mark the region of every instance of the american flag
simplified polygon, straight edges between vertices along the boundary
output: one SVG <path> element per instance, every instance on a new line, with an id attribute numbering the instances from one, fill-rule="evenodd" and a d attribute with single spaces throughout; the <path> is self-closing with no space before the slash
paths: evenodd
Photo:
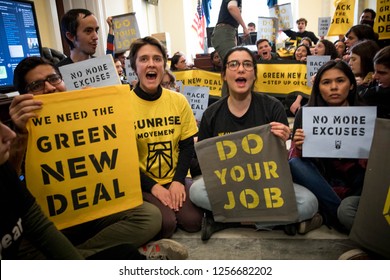
<path id="1" fill-rule="evenodd" d="M 202 4 L 200 0 L 198 0 L 197 9 L 197 13 L 196 11 L 195 16 L 193 21 L 192 28 L 197 32 L 199 43 L 199 47 L 200 45 L 201 49 L 204 49 L 205 26 L 205 16 L 204 16 Z"/>

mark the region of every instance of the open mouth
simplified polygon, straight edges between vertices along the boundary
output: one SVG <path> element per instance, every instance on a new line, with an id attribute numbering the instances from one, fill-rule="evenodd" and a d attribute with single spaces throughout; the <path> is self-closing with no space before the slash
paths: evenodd
<path id="1" fill-rule="evenodd" d="M 242 77 L 240 77 L 235 80 L 238 86 L 245 86 L 245 85 L 247 81 L 248 80 Z"/>
<path id="2" fill-rule="evenodd" d="M 147 80 L 155 80 L 157 77 L 157 72 L 153 71 L 150 71 L 146 73 L 146 76 Z"/>

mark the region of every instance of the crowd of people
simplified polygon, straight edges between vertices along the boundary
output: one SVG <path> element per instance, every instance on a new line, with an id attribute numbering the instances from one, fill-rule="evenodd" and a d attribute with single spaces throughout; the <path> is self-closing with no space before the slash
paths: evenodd
<path id="1" fill-rule="evenodd" d="M 98 21 L 94 14 L 84 9 L 70 9 L 61 20 L 61 32 L 70 48 L 70 55 L 56 65 L 37 57 L 29 57 L 22 60 L 14 71 L 14 85 L 20 94 L 14 97 L 9 110 L 13 130 L 0 123 L 0 160 L 2 213 L 12 213 L 1 219 L 0 237 L 13 235 L 14 227 L 23 227 L 22 235 L 13 238 L 8 246 L 2 246 L 1 259 L 26 258 L 85 259 L 184 259 L 188 257 L 187 249 L 181 244 L 170 239 L 178 228 L 188 232 L 201 232 L 202 241 L 210 239 L 213 233 L 229 227 L 252 227 L 258 229 L 282 228 L 289 235 L 304 234 L 324 224 L 344 233 L 350 232 L 362 192 L 367 159 L 307 158 L 302 156 L 302 146 L 305 140 L 305 132 L 302 128 L 302 107 L 377 105 L 377 117 L 390 119 L 390 46 L 379 48 L 377 37 L 370 24 L 376 13 L 369 9 L 363 11 L 360 24 L 353 26 L 342 38 L 334 43 L 323 38 L 318 39 L 313 32 L 306 31 L 307 21 L 303 18 L 296 20 L 299 32 L 285 31 L 287 35 L 299 41 L 292 59 L 304 63 L 309 55 L 330 56 L 330 61 L 321 66 L 313 80 L 313 86 L 308 100 L 299 94 L 289 108 L 296 118 L 291 132 L 283 104 L 274 97 L 252 91 L 257 78 L 257 64 L 265 60 L 280 60 L 267 39 L 257 41 L 257 55 L 245 47 L 237 47 L 235 39 L 237 26 L 242 25 L 245 37 L 255 30 L 255 24 L 246 25 L 240 13 L 241 1 L 222 1 L 219 17 L 211 39 L 216 50 L 211 55 L 214 71 L 220 72 L 224 83 L 222 98 L 207 108 L 198 127 L 191 108 L 183 95 L 178 95 L 174 72 L 191 68 L 182 52 L 175 53 L 170 60 L 170 71 L 167 66 L 168 56 L 165 47 L 156 39 L 149 36 L 134 40 L 128 52 L 131 67 L 138 77 L 130 93 L 136 135 L 157 130 L 146 120 L 157 119 L 176 119 L 160 125 L 171 134 L 150 133 L 151 137 L 136 137 L 143 201 L 140 206 L 58 231 L 52 222 L 44 215 L 26 186 L 24 170 L 24 162 L 29 134 L 26 127 L 29 120 L 38 116 L 38 111 L 45 105 L 33 96 L 67 91 L 58 67 L 93 58 L 98 44 Z M 267 223 L 247 221 L 243 223 L 221 223 L 214 221 L 210 201 L 194 148 L 195 142 L 265 124 L 270 124 L 270 133 L 284 142 L 290 139 L 289 162 L 299 218 L 293 223 Z M 113 32 L 110 28 L 107 51 L 114 55 L 118 74 L 123 77 L 126 70 L 124 66 L 125 53 L 115 53 L 113 46 Z M 157 151 L 170 157 L 152 160 Z M 112 29 L 112 18 L 107 18 L 107 23 Z"/>

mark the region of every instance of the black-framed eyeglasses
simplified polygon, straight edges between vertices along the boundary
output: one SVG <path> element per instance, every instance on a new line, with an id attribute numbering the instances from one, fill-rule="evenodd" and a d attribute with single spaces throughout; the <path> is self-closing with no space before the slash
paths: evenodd
<path id="1" fill-rule="evenodd" d="M 242 62 L 240 62 L 236 60 L 232 60 L 232 61 L 227 62 L 227 67 L 229 70 L 236 71 L 242 63 L 244 69 L 247 71 L 252 71 L 254 69 L 254 65 L 252 61 L 246 60 Z"/>
<path id="2" fill-rule="evenodd" d="M 31 83 L 26 86 L 26 91 L 29 92 L 29 91 L 34 92 L 42 91 L 45 89 L 45 85 L 46 81 L 50 83 L 50 84 L 54 86 L 61 83 L 62 82 L 62 78 L 61 75 L 57 74 L 53 74 L 48 76 L 43 80 L 38 80 Z"/>

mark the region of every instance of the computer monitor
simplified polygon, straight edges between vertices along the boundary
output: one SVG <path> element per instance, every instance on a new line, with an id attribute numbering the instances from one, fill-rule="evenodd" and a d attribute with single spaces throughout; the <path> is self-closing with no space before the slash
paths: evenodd
<path id="1" fill-rule="evenodd" d="M 36 14 L 35 9 L 34 2 L 23 0 L 0 0 L 0 36 L 1 40 L 0 49 L 0 93 L 7 93 L 15 90 L 13 86 L 13 73 L 15 68 L 23 58 L 31 56 L 41 56 L 41 45 Z"/>
<path id="2" fill-rule="evenodd" d="M 238 36 L 239 40 L 238 41 L 238 45 L 256 45 L 257 39 L 257 32 L 250 32 L 250 36 L 248 36 L 245 40 L 243 37 L 243 33 L 239 33 Z"/>

